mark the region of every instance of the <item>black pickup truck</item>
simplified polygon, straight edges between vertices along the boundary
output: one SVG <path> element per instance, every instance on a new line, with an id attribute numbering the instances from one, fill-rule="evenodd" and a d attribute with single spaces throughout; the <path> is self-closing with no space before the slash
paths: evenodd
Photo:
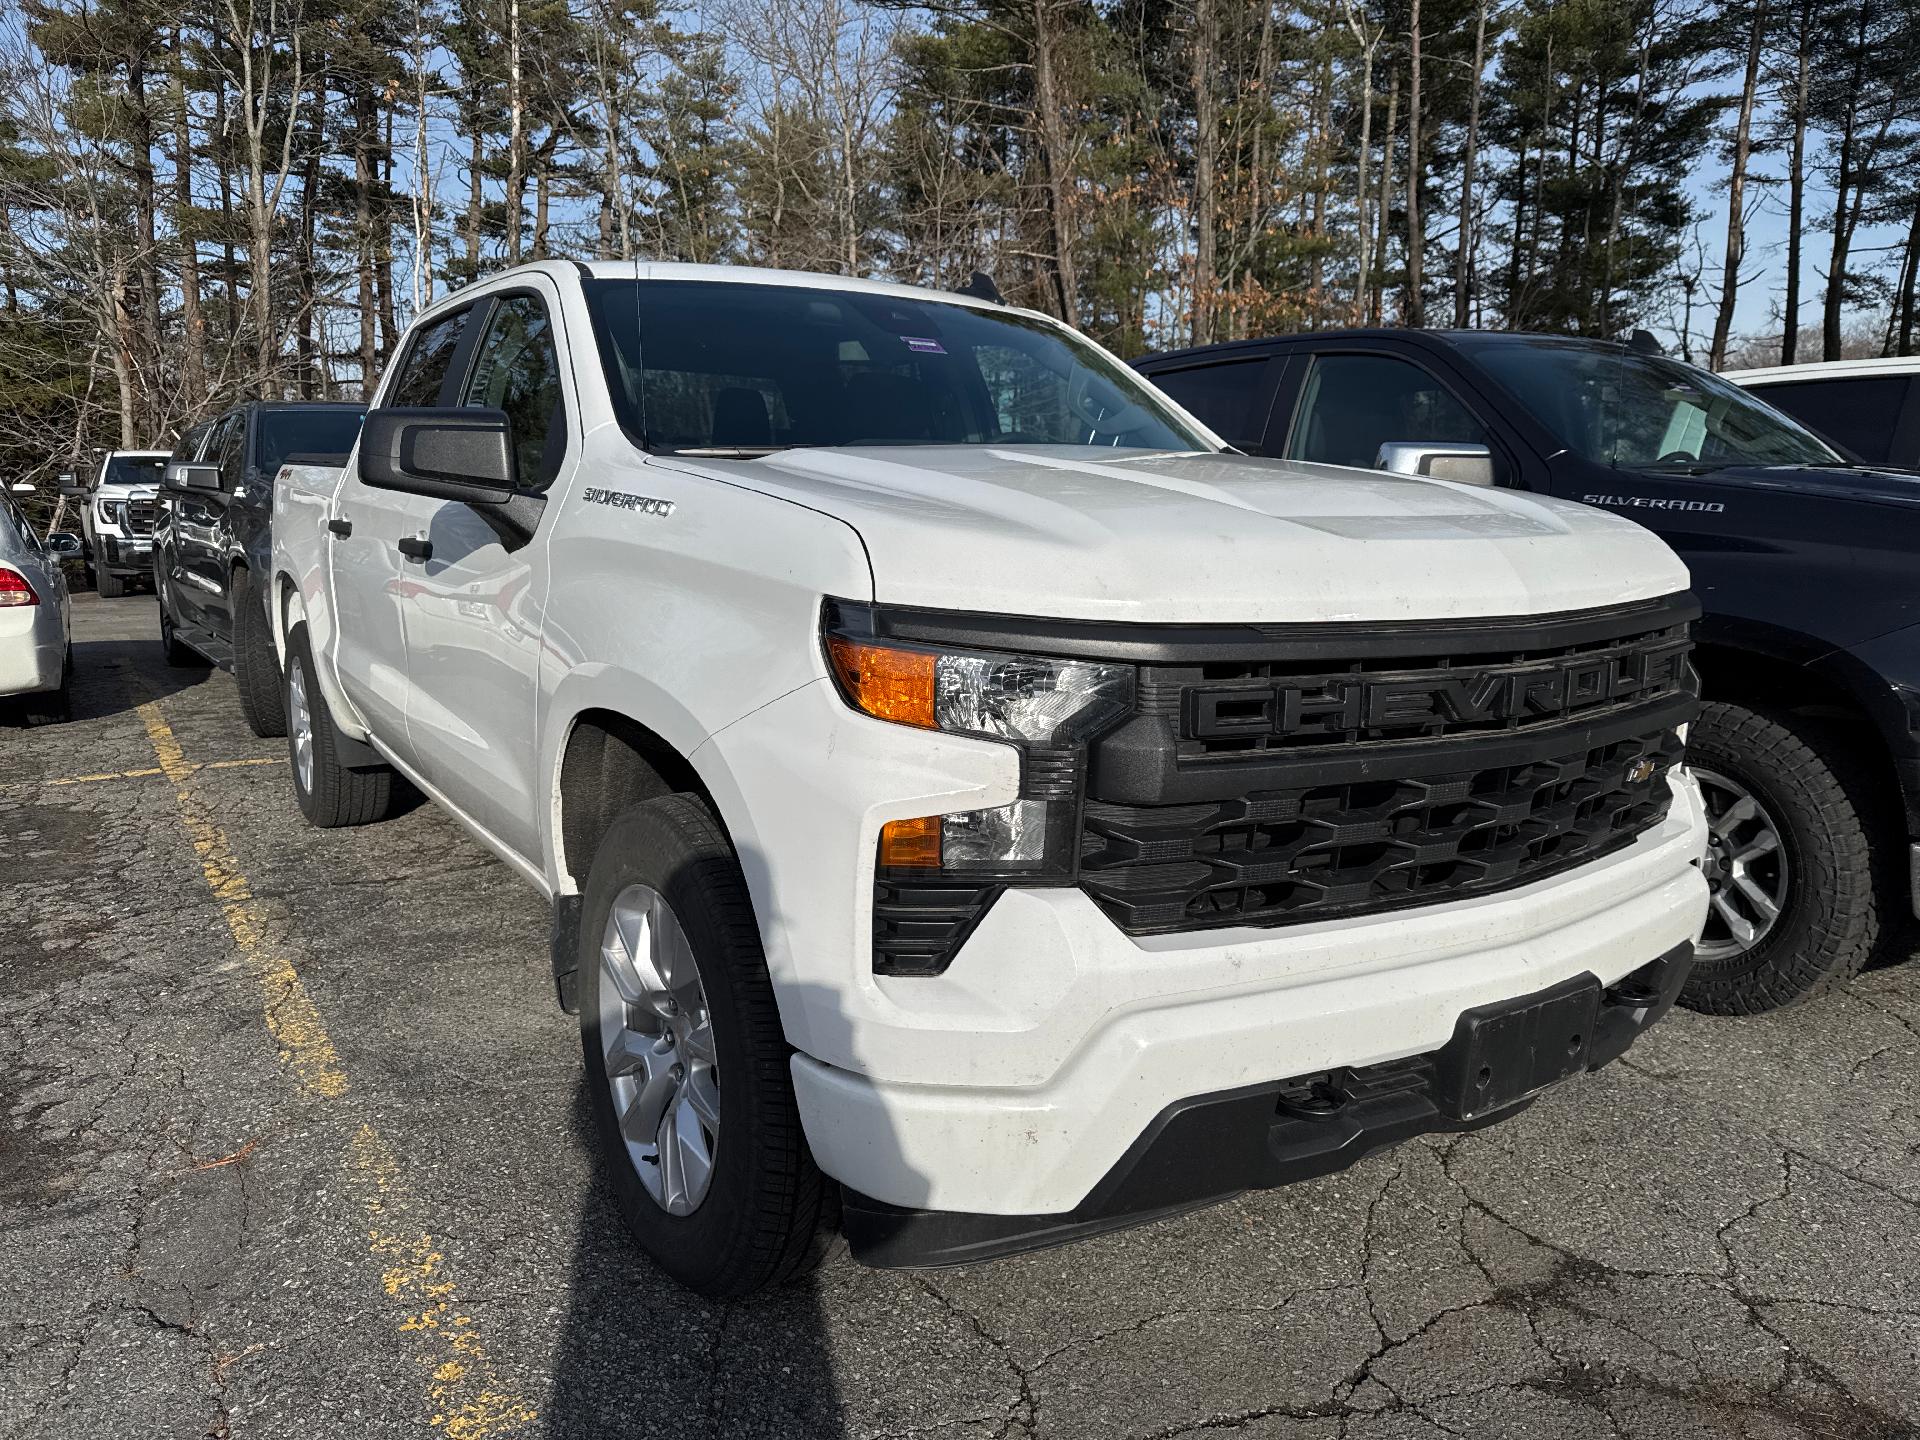
<path id="1" fill-rule="evenodd" d="M 256 579 L 268 574 L 274 479 L 286 463 L 343 464 L 357 435 L 365 407 L 347 402 L 246 402 L 185 433 L 165 467 L 152 552 L 161 641 L 170 664 L 187 665 L 203 659 L 234 671 L 244 719 L 256 735 L 285 735 L 286 724 L 281 679 L 271 636 L 265 589 Z"/>
<path id="2" fill-rule="evenodd" d="M 1695 656 L 1707 702 L 1691 734 L 1688 754 L 1710 812 L 1713 907 L 1684 1000 L 1699 1010 L 1738 1014 L 1770 1009 L 1849 977 L 1904 936 L 1920 903 L 1920 473 L 1854 463 L 1794 420 L 1723 379 L 1660 355 L 1652 345 L 1509 333 L 1368 330 L 1320 332 L 1146 356 L 1137 367 L 1229 442 L 1257 454 L 1516 488 L 1611 509 L 1656 530 L 1687 562 L 1704 609 Z"/>

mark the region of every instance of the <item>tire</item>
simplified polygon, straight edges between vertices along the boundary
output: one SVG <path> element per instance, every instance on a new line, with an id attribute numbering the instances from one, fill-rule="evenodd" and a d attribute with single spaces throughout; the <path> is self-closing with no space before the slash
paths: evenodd
<path id="1" fill-rule="evenodd" d="M 1682 1005 L 1703 1013 L 1741 1015 L 1766 1012 L 1822 993 L 1856 976 L 1874 954 L 1886 915 L 1897 914 L 1897 897 L 1889 894 L 1889 847 L 1874 855 L 1870 781 L 1852 763 L 1847 748 L 1813 725 L 1794 717 L 1722 702 L 1708 702 L 1691 729 L 1687 757 L 1708 797 L 1713 835 L 1705 867 L 1717 893 L 1702 948 L 1680 998 Z M 1727 923 L 1726 906 L 1734 906 L 1750 924 L 1760 917 L 1727 876 L 1727 857 L 1753 845 L 1768 820 L 1787 870 L 1781 877 L 1769 851 L 1748 874 L 1749 886 L 1782 899 L 1771 925 L 1734 953 L 1712 954 L 1716 940 L 1738 940 Z M 1758 806 L 1757 818 L 1729 826 L 1727 797 L 1743 789 Z"/>
<path id="2" fill-rule="evenodd" d="M 171 667 L 184 668 L 199 666 L 205 663 L 198 653 L 178 639 L 167 601 L 165 589 L 156 578 L 156 593 L 158 602 L 160 639 L 166 663 Z"/>
<path id="3" fill-rule="evenodd" d="M 102 564 L 96 567 L 96 592 L 102 598 L 120 598 L 128 592 L 128 579 L 123 575 L 114 573 L 108 570 Z"/>
<path id="4" fill-rule="evenodd" d="M 630 808 L 615 818 L 596 850 L 583 896 L 580 957 L 581 1035 L 597 1144 L 622 1218 L 639 1246 L 682 1286 L 713 1299 L 738 1298 L 791 1278 L 814 1264 L 826 1185 L 805 1143 L 792 1090 L 790 1057 L 738 859 L 709 809 L 695 797 L 672 793 Z M 621 1024 L 673 1025 L 660 1009 L 623 995 L 601 950 L 617 900 L 628 908 L 648 892 L 664 901 L 684 934 L 705 1006 L 710 1041 L 697 1045 L 694 1005 L 668 1006 L 691 1027 L 686 1048 L 646 1046 L 646 1065 L 610 1066 L 607 1053 Z M 718 1115 L 717 1126 L 697 1132 L 712 1157 L 707 1188 L 691 1209 L 678 1213 L 643 1180 L 641 1167 L 651 1165 L 654 1186 L 668 1185 L 667 1171 L 642 1156 L 623 1134 L 610 1070 L 632 1088 L 656 1079 L 663 1061 L 685 1056 L 684 1071 L 697 1077 L 702 1053 L 713 1056 L 707 1103 Z M 660 1115 L 692 1123 L 677 1097 L 664 1105 Z M 683 994 L 683 978 L 676 974 L 672 994 Z M 675 1097 L 698 1090 L 692 1079 Z"/>
<path id="5" fill-rule="evenodd" d="M 395 777 L 391 767 L 349 769 L 339 763 L 337 752 L 338 734 L 325 698 L 314 679 L 316 672 L 303 624 L 289 635 L 289 654 L 286 674 L 289 760 L 296 800 L 305 819 L 318 828 L 336 828 L 366 824 L 383 819 L 391 810 Z"/>
<path id="6" fill-rule="evenodd" d="M 273 643 L 265 607 L 255 589 L 250 572 L 245 566 L 235 568 L 229 590 L 232 612 L 234 674 L 243 718 L 256 736 L 267 739 L 288 734 L 286 689 Z"/>

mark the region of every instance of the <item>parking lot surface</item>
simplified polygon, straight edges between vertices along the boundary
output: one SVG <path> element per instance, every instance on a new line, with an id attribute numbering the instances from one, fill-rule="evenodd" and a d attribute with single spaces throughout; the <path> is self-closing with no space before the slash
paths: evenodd
<path id="1" fill-rule="evenodd" d="M 543 902 L 428 804 L 363 831 L 312 831 L 291 801 L 281 744 L 246 732 L 227 675 L 163 665 L 151 598 L 76 599 L 76 720 L 63 728 L 0 728 L 0 1437 L 554 1436 L 1163 1437 L 1220 1431 L 1272 1440 L 1330 1437 L 1898 1437 L 1920 1430 L 1920 964 L 1875 970 L 1841 994 L 1781 1015 L 1736 1022 L 1676 1014 L 1620 1063 L 1479 1134 L 1409 1143 L 1337 1176 L 1079 1246 L 977 1268 L 919 1274 L 866 1271 L 838 1251 L 808 1284 L 732 1306 L 690 1299 L 625 1243 L 585 1142 L 574 1022 L 552 1005 Z"/>

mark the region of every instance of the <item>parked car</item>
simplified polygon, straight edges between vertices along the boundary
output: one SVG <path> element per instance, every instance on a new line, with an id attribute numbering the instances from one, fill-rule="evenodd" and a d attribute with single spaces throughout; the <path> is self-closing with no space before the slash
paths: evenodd
<path id="1" fill-rule="evenodd" d="M 1801 998 L 1855 974 L 1879 948 L 1904 935 L 1920 890 L 1920 579 L 1920 476 L 1849 461 L 1793 419 L 1707 372 L 1626 344 L 1534 335 L 1427 331 L 1343 331 L 1251 341 L 1144 358 L 1139 368 L 1242 449 L 1301 462 L 1404 471 L 1574 500 L 1629 516 L 1661 535 L 1686 559 L 1705 609 L 1695 657 L 1707 699 L 1688 750 L 1711 814 L 1712 912 L 1683 1001 L 1701 1010 L 1748 1014 Z"/>
<path id="2" fill-rule="evenodd" d="M 270 564 L 270 527 L 274 477 L 284 463 L 343 464 L 357 433 L 365 407 L 349 403 L 249 401 L 186 433 L 166 468 L 160 520 L 154 536 L 153 575 L 158 600 L 160 637 L 169 664 L 182 665 L 203 659 L 233 671 L 245 721 L 257 736 L 286 734 L 282 678 L 271 635 L 266 587 L 260 583 Z"/>
<path id="3" fill-rule="evenodd" d="M 1855 459 L 1864 463 L 1920 470 L 1920 356 L 1796 365 L 1726 372 L 1723 377 L 1760 396 L 1769 404 L 1792 416 Z"/>
<path id="4" fill-rule="evenodd" d="M 1545 1087 L 1617 1057 L 1678 993 L 1707 904 L 1704 813 L 1679 761 L 1695 702 L 1685 567 L 1647 530 L 1576 504 L 1244 458 L 1071 329 L 991 301 L 843 278 L 697 266 L 545 263 L 501 273 L 426 310 L 407 335 L 345 470 L 289 466 L 276 489 L 274 568 L 296 800 L 315 825 L 378 820 L 403 774 L 554 901 L 554 977 L 580 1015 L 591 1105 L 625 1221 L 662 1268 L 705 1294 L 740 1294 L 792 1271 L 809 1251 L 827 1176 L 838 1182 L 853 1253 L 874 1264 L 949 1264 L 1034 1248 L 1334 1169 L 1410 1134 L 1489 1124 Z"/>
<path id="5" fill-rule="evenodd" d="M 68 719 L 72 656 L 67 585 L 59 563 L 62 555 L 80 553 L 80 538 L 67 532 L 41 539 L 10 490 L 0 488 L 0 701 L 23 711 L 29 722 L 52 722 Z"/>
<path id="6" fill-rule="evenodd" d="M 132 580 L 149 576 L 159 482 L 168 451 L 128 451 L 108 452 L 90 486 L 63 486 L 63 494 L 82 502 L 80 507 L 89 581 L 103 599 L 123 596 Z"/>

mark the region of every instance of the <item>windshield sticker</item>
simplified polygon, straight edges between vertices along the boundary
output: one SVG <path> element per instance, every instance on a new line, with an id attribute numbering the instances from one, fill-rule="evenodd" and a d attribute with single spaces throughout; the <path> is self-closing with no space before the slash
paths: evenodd
<path id="1" fill-rule="evenodd" d="M 947 353 L 939 341 L 929 338 L 903 336 L 900 337 L 910 352 L 914 353 L 943 355 Z"/>

